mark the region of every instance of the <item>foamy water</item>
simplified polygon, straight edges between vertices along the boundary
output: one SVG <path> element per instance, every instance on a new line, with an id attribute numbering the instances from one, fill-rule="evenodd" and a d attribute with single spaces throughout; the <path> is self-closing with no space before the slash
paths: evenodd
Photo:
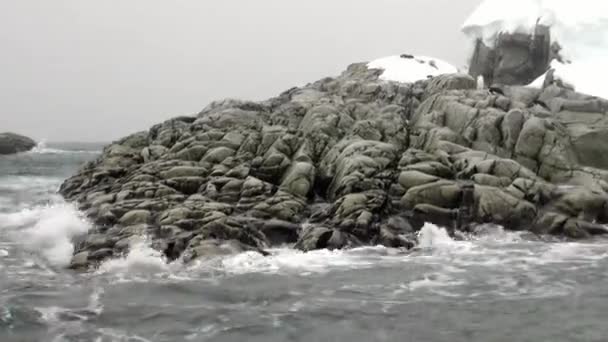
<path id="1" fill-rule="evenodd" d="M 150 274 L 166 272 L 169 272 L 169 266 L 165 257 L 158 251 L 150 247 L 146 239 L 142 238 L 141 240 L 131 244 L 129 253 L 123 257 L 109 260 L 100 265 L 97 274 L 114 274 L 127 275 Z"/>
<path id="2" fill-rule="evenodd" d="M 375 246 L 339 251 L 322 250 L 305 253 L 286 247 L 270 249 L 270 257 L 251 252 L 185 264 L 178 260 L 169 264 L 145 237 L 134 241 L 127 255 L 105 262 L 93 273 L 75 273 L 65 269 L 73 250 L 72 238 L 86 232 L 91 226 L 76 209 L 54 194 L 61 182 L 83 162 L 96 156 L 89 153 L 43 153 L 31 152 L 0 160 L 0 213 L 0 341 L 328 341 L 402 341 L 405 335 L 411 341 L 602 341 L 608 332 L 602 318 L 608 306 L 604 300 L 608 294 L 608 244 L 604 241 L 549 243 L 530 238 L 524 233 L 508 232 L 497 226 L 480 227 L 477 234 L 452 239 L 443 228 L 426 224 L 418 235 L 419 247 L 410 251 Z"/>
<path id="3" fill-rule="evenodd" d="M 33 149 L 24 154 L 98 154 L 102 152 L 100 150 L 80 149 L 69 149 L 53 148 L 48 146 L 47 142 L 43 140 L 38 143 Z"/>

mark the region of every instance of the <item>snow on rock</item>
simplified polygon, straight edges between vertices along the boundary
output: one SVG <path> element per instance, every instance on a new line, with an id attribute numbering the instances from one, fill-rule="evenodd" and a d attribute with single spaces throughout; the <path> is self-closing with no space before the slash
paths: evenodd
<path id="1" fill-rule="evenodd" d="M 382 58 L 371 62 L 366 66 L 370 69 L 382 69 L 384 71 L 380 78 L 386 81 L 392 81 L 404 83 L 414 83 L 414 82 L 443 74 L 450 74 L 459 72 L 457 68 L 446 62 L 439 59 L 421 56 L 402 55 L 400 56 L 393 56 Z"/>
<path id="2" fill-rule="evenodd" d="M 554 77 L 574 86 L 577 91 L 591 95 L 608 98 L 608 87 L 602 86 L 604 75 L 608 75 L 608 26 L 608 1 L 596 0 L 580 0 L 576 1 L 566 0 L 485 0 L 480 5 L 471 15 L 463 25 L 463 32 L 473 39 L 482 39 L 486 45 L 491 47 L 500 33 L 522 33 L 533 34 L 537 23 L 550 27 L 552 40 L 562 47 L 560 54 L 563 58 L 563 62 L 553 61 Z M 545 79 L 545 74 L 530 85 L 534 86 L 542 85 Z"/>
<path id="3" fill-rule="evenodd" d="M 606 86 L 606 78 L 602 76 L 608 75 L 608 62 L 599 60 L 596 62 L 590 62 L 590 59 L 585 59 L 582 61 L 576 61 L 569 63 L 562 63 L 556 60 L 552 61 L 551 68 L 554 72 L 553 76 L 554 80 L 559 80 L 566 85 L 573 87 L 578 92 L 608 99 L 608 89 Z M 546 77 L 549 72 L 548 71 L 528 86 L 541 88 L 545 82 Z"/>
<path id="4" fill-rule="evenodd" d="M 509 1 L 493 0 L 484 0 L 469 17 L 464 24 L 462 29 L 464 33 L 473 38 L 481 38 L 487 46 L 492 46 L 500 33 L 513 33 L 517 32 L 528 33 L 533 32 L 536 25 L 541 14 L 540 3 L 543 0 L 513 0 Z"/>

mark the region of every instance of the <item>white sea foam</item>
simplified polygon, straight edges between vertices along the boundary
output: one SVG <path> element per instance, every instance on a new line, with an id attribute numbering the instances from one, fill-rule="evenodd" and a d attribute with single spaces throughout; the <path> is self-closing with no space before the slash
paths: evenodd
<path id="1" fill-rule="evenodd" d="M 509 231 L 505 230 L 502 226 L 490 224 L 485 224 L 477 227 L 475 231 L 477 235 L 473 237 L 474 240 L 482 242 L 495 243 L 502 244 L 511 243 L 515 243 L 526 242 L 522 237 L 524 232 Z"/>
<path id="2" fill-rule="evenodd" d="M 116 329 L 103 328 L 96 331 L 103 336 L 97 338 L 96 342 L 98 341 L 102 342 L 103 341 L 122 341 L 145 342 L 150 342 L 152 341 L 137 335 L 133 335 Z"/>
<path id="3" fill-rule="evenodd" d="M 53 205 L 36 207 L 9 214 L 0 214 L 0 229 L 8 230 L 15 241 L 22 243 L 25 247 L 33 252 L 39 253 L 53 265 L 58 266 L 68 266 L 74 250 L 72 239 L 77 236 L 84 234 L 89 230 L 90 225 L 73 205 L 65 203 L 60 203 Z"/>
<path id="4" fill-rule="evenodd" d="M 258 253 L 252 252 L 243 253 L 221 259 L 219 267 L 226 272 L 234 274 L 255 273 L 291 273 L 295 272 L 303 274 L 318 273 L 323 273 L 337 269 L 353 269 L 368 268 L 378 264 L 379 260 L 386 258 L 380 254 L 374 254 L 374 250 L 380 249 L 384 250 L 383 247 L 374 248 L 369 246 L 368 248 L 348 250 L 339 250 L 331 251 L 326 249 L 307 252 L 304 252 L 288 248 L 271 250 L 271 255 L 266 257 Z"/>
<path id="5" fill-rule="evenodd" d="M 166 260 L 160 252 L 150 247 L 148 242 L 143 238 L 139 241 L 134 241 L 127 255 L 123 257 L 109 260 L 101 264 L 97 272 L 99 274 L 151 274 L 168 271 L 169 267 Z"/>
<path id="6" fill-rule="evenodd" d="M 458 286 L 466 283 L 460 280 L 456 280 L 446 274 L 438 273 L 433 273 L 431 274 L 424 274 L 423 279 L 411 281 L 407 286 L 408 289 L 413 291 L 421 289 L 435 288 L 440 287 L 449 287 Z"/>
<path id="7" fill-rule="evenodd" d="M 79 150 L 65 150 L 53 148 L 48 147 L 47 143 L 43 140 L 38 143 L 36 147 L 26 153 L 37 154 L 58 154 L 81 153 L 87 153 L 96 154 L 101 153 L 101 151 Z"/>
<path id="8" fill-rule="evenodd" d="M 425 224 L 418 234 L 418 240 L 420 248 L 440 248 L 454 245 L 454 240 L 451 238 L 446 230 L 435 225 L 429 223 L 425 223 Z"/>
<path id="9" fill-rule="evenodd" d="M 608 258 L 608 253 L 605 245 L 572 242 L 570 243 L 559 243 L 551 244 L 549 249 L 542 254 L 539 258 L 542 261 L 546 263 L 564 263 L 580 262 L 587 263 L 592 261 L 605 259 Z"/>
<path id="10" fill-rule="evenodd" d="M 256 252 L 249 252 L 209 259 L 200 259 L 188 265 L 183 265 L 178 261 L 168 264 L 161 253 L 151 248 L 146 241 L 137 241 L 131 248 L 129 253 L 124 257 L 107 261 L 97 271 L 101 274 L 121 274 L 125 275 L 158 274 L 168 275 L 173 279 L 189 279 L 199 273 L 216 272 L 223 274 L 246 274 L 255 273 L 278 274 L 297 274 L 302 275 L 321 274 L 338 270 L 368 269 L 380 265 L 384 266 L 407 263 L 442 263 L 443 258 L 462 258 L 462 264 L 466 265 L 470 262 L 476 265 L 491 261 L 491 266 L 500 261 L 502 255 L 485 259 L 477 258 L 489 250 L 474 241 L 454 241 L 445 230 L 432 224 L 426 224 L 419 234 L 419 246 L 421 251 L 430 251 L 432 255 L 409 254 L 399 249 L 386 248 L 382 246 L 364 247 L 347 250 L 319 250 L 304 252 L 290 248 L 269 249 L 270 255 L 266 256 Z M 494 244 L 500 244 L 503 234 L 506 243 L 512 243 L 511 235 L 504 233 L 493 235 L 492 240 L 480 240 L 482 243 L 490 241 Z M 463 269 L 457 269 L 460 273 Z"/>
<path id="11" fill-rule="evenodd" d="M 91 295 L 90 295 L 88 304 L 87 309 L 88 310 L 96 314 L 96 315 L 100 315 L 103 311 L 104 307 L 101 298 L 105 292 L 105 290 L 101 287 L 96 287 Z"/>
<path id="12" fill-rule="evenodd" d="M 37 145 L 36 147 L 29 151 L 29 153 L 40 154 L 57 154 L 69 152 L 70 151 L 65 151 L 63 150 L 50 148 L 48 147 L 46 142 L 44 141 L 40 141 Z"/>

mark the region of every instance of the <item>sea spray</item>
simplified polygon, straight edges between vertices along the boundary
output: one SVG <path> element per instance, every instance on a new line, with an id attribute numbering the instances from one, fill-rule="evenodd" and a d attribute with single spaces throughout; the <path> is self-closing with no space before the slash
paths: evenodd
<path id="1" fill-rule="evenodd" d="M 421 248 L 433 248 L 452 245 L 454 242 L 446 230 L 435 225 L 429 223 L 425 223 L 425 224 L 418 234 L 418 246 Z"/>
<path id="2" fill-rule="evenodd" d="M 98 274 L 111 273 L 120 274 L 125 273 L 134 274 L 148 274 L 168 271 L 168 266 L 167 261 L 160 251 L 153 249 L 150 245 L 149 241 L 144 236 L 140 239 L 137 239 L 132 242 L 128 253 L 121 258 L 111 259 L 101 264 L 98 270 Z"/>
<path id="3" fill-rule="evenodd" d="M 33 207 L 9 214 L 0 214 L 0 229 L 8 231 L 15 241 L 21 243 L 28 249 L 41 255 L 52 265 L 61 267 L 68 266 L 74 251 L 73 238 L 88 232 L 91 226 L 81 213 L 73 205 L 64 202 L 52 205 Z"/>

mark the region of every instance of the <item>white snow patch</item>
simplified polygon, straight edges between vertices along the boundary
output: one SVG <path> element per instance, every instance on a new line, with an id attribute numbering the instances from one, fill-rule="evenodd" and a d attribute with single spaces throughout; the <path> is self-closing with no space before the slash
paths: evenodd
<path id="1" fill-rule="evenodd" d="M 552 61 L 551 68 L 554 72 L 553 76 L 555 80 L 560 80 L 565 84 L 572 86 L 578 92 L 594 96 L 598 96 L 603 98 L 608 99 L 608 87 L 606 87 L 604 77 L 601 77 L 602 72 L 607 72 L 596 67 L 600 63 L 606 63 L 606 68 L 608 68 L 608 62 L 603 61 L 591 62 L 587 59 L 583 62 L 576 61 L 568 64 L 562 63 L 556 60 Z M 532 82 L 529 86 L 537 88 L 542 88 L 549 71 Z"/>
<path id="2" fill-rule="evenodd" d="M 608 1 L 592 0 L 580 0 L 575 2 L 568 0 L 485 0 L 471 15 L 463 25 L 463 32 L 473 39 L 482 38 L 487 45 L 492 46 L 500 33 L 522 33 L 533 34 L 537 24 L 542 24 L 550 27 L 552 39 L 563 48 L 560 52 L 564 60 L 572 62 L 564 64 L 555 61 L 552 66 L 555 70 L 555 77 L 574 86 L 578 92 L 601 97 L 608 98 L 608 88 L 602 85 L 603 76 L 607 74 L 608 64 Z M 545 79 L 544 75 L 530 85 L 540 87 Z"/>
<path id="3" fill-rule="evenodd" d="M 445 61 L 435 58 L 420 56 L 390 56 L 370 62 L 367 66 L 370 69 L 380 69 L 384 70 L 383 74 L 379 78 L 386 81 L 392 81 L 404 83 L 414 83 L 414 82 L 443 74 L 448 74 L 457 73 L 458 69 Z"/>

